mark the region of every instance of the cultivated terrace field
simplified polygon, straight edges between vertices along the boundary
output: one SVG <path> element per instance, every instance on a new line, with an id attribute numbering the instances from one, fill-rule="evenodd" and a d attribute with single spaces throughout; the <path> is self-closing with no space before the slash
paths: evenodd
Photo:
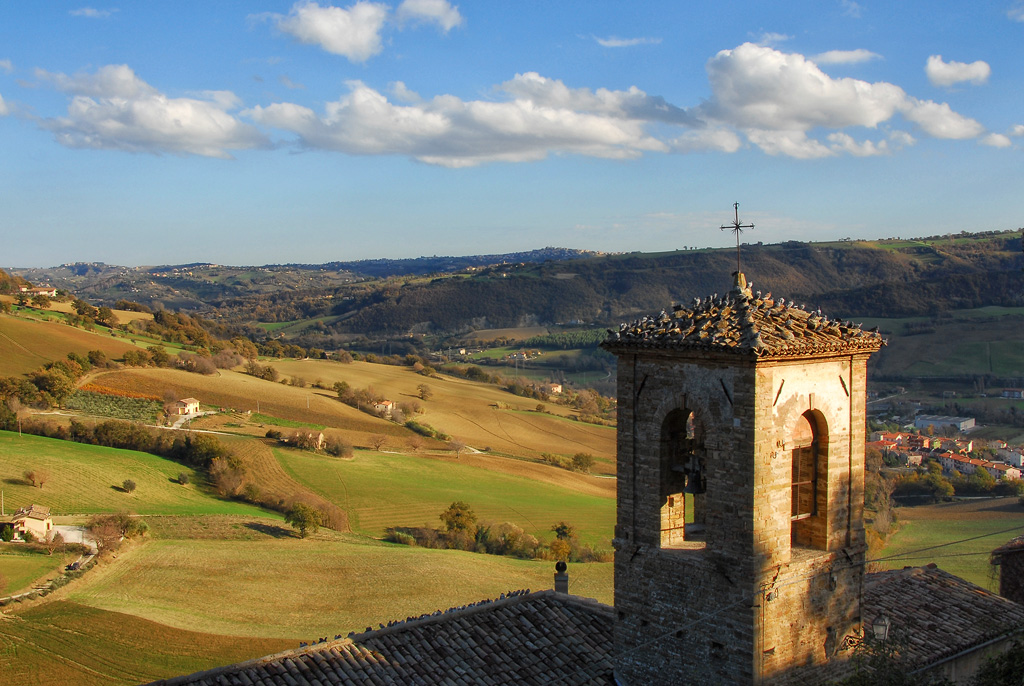
<path id="1" fill-rule="evenodd" d="M 95 333 L 51 321 L 40 321 L 26 318 L 0 315 L 0 376 L 20 375 L 38 369 L 45 363 L 64 358 L 70 351 L 83 355 L 90 350 L 101 350 L 111 359 L 120 358 L 126 351 L 139 349 L 128 340 Z"/>

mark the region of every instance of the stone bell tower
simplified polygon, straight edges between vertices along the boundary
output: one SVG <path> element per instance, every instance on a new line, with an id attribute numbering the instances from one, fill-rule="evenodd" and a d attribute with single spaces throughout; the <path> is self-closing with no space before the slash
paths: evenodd
<path id="1" fill-rule="evenodd" d="M 883 343 L 879 335 L 750 290 L 742 273 L 736 272 L 734 288 L 723 297 L 713 296 L 621 327 L 601 345 L 618 357 L 618 511 L 615 535 L 615 673 L 621 684 L 783 684 L 837 657 L 846 636 L 858 630 L 865 550 L 863 515 L 866 361 Z"/>

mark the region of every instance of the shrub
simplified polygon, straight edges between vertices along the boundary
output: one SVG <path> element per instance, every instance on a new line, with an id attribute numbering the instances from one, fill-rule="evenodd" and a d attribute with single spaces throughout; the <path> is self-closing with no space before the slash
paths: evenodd
<path id="1" fill-rule="evenodd" d="M 36 538 L 34 534 L 30 531 L 25 531 L 21 533 L 21 539 L 27 543 L 31 543 L 35 542 Z"/>
<path id="2" fill-rule="evenodd" d="M 393 528 L 389 528 L 385 537 L 386 541 L 399 544 L 411 546 L 415 546 L 417 542 L 416 538 L 411 534 L 404 531 L 400 531 Z"/>
<path id="3" fill-rule="evenodd" d="M 13 528 L 9 525 L 5 525 L 0 531 L 0 540 L 5 542 L 9 542 L 13 540 Z"/>
<path id="4" fill-rule="evenodd" d="M 180 472 L 177 478 L 177 482 L 182 485 L 187 485 L 190 480 L 188 473 Z"/>
<path id="5" fill-rule="evenodd" d="M 343 439 L 334 437 L 327 439 L 324 450 L 328 454 L 337 457 L 352 457 L 354 452 L 352 445 Z"/>

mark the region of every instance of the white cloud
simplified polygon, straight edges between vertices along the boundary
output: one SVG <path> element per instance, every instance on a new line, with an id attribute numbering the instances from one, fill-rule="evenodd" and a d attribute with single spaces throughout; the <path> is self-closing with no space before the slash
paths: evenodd
<path id="1" fill-rule="evenodd" d="M 746 132 L 749 139 L 766 153 L 773 156 L 781 154 L 799 159 L 813 159 L 831 156 L 836 153 L 815 139 L 809 138 L 804 131 L 796 130 L 767 130 L 751 129 Z"/>
<path id="2" fill-rule="evenodd" d="M 1015 137 L 1024 136 L 1024 125 L 1019 124 L 1013 126 L 1008 134 Z"/>
<path id="3" fill-rule="evenodd" d="M 462 24 L 464 20 L 457 7 L 452 5 L 446 0 L 404 0 L 397 9 L 397 17 L 400 23 L 413 22 L 421 22 L 434 23 L 446 33 L 452 29 Z"/>
<path id="4" fill-rule="evenodd" d="M 811 58 L 816 64 L 850 64 L 859 63 L 881 58 L 879 54 L 863 49 L 857 49 L 853 50 L 833 50 L 818 54 Z"/>
<path id="5" fill-rule="evenodd" d="M 891 148 L 897 149 L 914 145 L 917 141 L 911 134 L 905 131 L 894 131 L 889 135 L 889 139 L 892 144 Z"/>
<path id="6" fill-rule="evenodd" d="M 928 58 L 925 69 L 927 77 L 933 85 L 946 87 L 963 82 L 970 82 L 977 85 L 984 84 L 990 76 L 991 68 L 986 62 L 980 60 L 969 64 L 953 61 L 945 63 L 940 55 L 933 55 Z"/>
<path id="7" fill-rule="evenodd" d="M 712 99 L 689 112 L 701 118 L 745 130 L 750 140 L 769 154 L 783 154 L 801 158 L 822 157 L 834 153 L 836 148 L 848 152 L 868 150 L 861 144 L 852 148 L 845 139 L 837 139 L 831 149 L 806 135 L 814 128 L 839 129 L 856 126 L 874 128 L 900 114 L 933 137 L 952 139 L 973 138 L 985 133 L 980 123 L 955 112 L 948 105 L 912 98 L 896 85 L 884 82 L 871 83 L 851 78 L 833 79 L 802 55 L 782 52 L 766 47 L 747 43 L 734 49 L 721 51 L 708 62 L 707 68 L 713 95 Z"/>
<path id="8" fill-rule="evenodd" d="M 662 42 L 662 38 L 648 37 L 644 37 L 624 39 L 612 36 L 605 38 L 594 36 L 593 39 L 603 47 L 610 48 L 631 47 L 639 45 L 656 45 Z"/>
<path id="9" fill-rule="evenodd" d="M 799 54 L 789 54 L 765 47 L 747 43 L 734 49 L 721 51 L 707 63 L 707 69 L 713 93 L 712 100 L 698 108 L 706 116 L 744 128 L 781 131 L 804 131 L 817 126 L 836 129 L 851 126 L 874 127 L 890 118 L 907 96 L 899 87 L 885 82 L 873 83 L 848 78 L 834 79 L 823 73 L 815 64 Z"/>
<path id="10" fill-rule="evenodd" d="M 294 4 L 287 16 L 270 15 L 279 29 L 306 44 L 319 46 L 328 52 L 346 57 L 353 62 L 363 62 L 380 52 L 382 48 L 381 33 L 389 12 L 387 5 L 363 1 L 358 2 L 347 9 L 331 6 L 323 7 L 311 0 Z"/>
<path id="11" fill-rule="evenodd" d="M 278 81 L 285 87 L 291 90 L 300 90 L 305 89 L 305 85 L 295 82 L 289 77 L 283 74 L 278 77 Z"/>
<path id="12" fill-rule="evenodd" d="M 0 116 L 5 116 L 9 113 L 9 109 L 4 100 L 1 94 L 0 97 Z"/>
<path id="13" fill-rule="evenodd" d="M 952 110 L 948 104 L 914 98 L 894 84 L 828 76 L 805 56 L 748 43 L 731 50 L 723 50 L 707 62 L 712 97 L 698 106 L 686 110 L 634 87 L 624 90 L 576 88 L 534 72 L 523 73 L 495 87 L 496 99 L 468 101 L 448 94 L 424 99 L 401 82 L 390 83 L 387 96 L 361 82 L 351 82 L 349 93 L 326 105 L 322 113 L 294 103 L 281 102 L 243 112 L 257 123 L 293 133 L 300 147 L 366 155 L 394 154 L 449 167 L 471 166 L 491 161 L 529 161 L 560 153 L 612 158 L 633 158 L 649 152 L 689 153 L 711 151 L 734 153 L 748 141 L 767 154 L 812 159 L 839 155 L 868 156 L 890 154 L 916 142 L 910 132 L 892 129 L 892 122 L 900 117 L 932 137 L 948 139 L 978 138 L 987 133 L 981 124 Z M 877 129 L 884 124 L 891 131 L 883 138 L 859 135 L 850 128 Z"/>
<path id="14" fill-rule="evenodd" d="M 427 163 L 451 167 L 465 167 L 491 161 L 533 161 L 553 154 L 574 154 L 610 158 L 634 158 L 648 151 L 668 151 L 668 146 L 645 132 L 644 122 L 627 117 L 628 104 L 647 96 L 638 91 L 593 93 L 585 90 L 568 90 L 563 84 L 532 74 L 518 76 L 501 87 L 513 99 L 503 102 L 465 101 L 450 95 L 438 96 L 429 101 L 403 106 L 390 103 L 385 96 L 360 82 L 350 82 L 350 93 L 335 102 L 328 103 L 322 116 L 297 104 L 283 103 L 253 108 L 247 112 L 256 122 L 295 133 L 303 147 L 332 150 L 349 154 L 405 154 Z M 534 88 L 518 88 L 525 81 Z"/>
<path id="15" fill-rule="evenodd" d="M 1017 0 L 1007 12 L 1008 19 L 1018 22 L 1024 22 L 1024 2 Z"/>
<path id="16" fill-rule="evenodd" d="M 51 73 L 41 69 L 35 69 L 35 76 L 41 80 L 51 83 L 56 90 L 77 95 L 124 99 L 132 99 L 158 93 L 155 89 L 140 79 L 128 65 L 108 65 L 99 69 L 93 74 L 81 73 L 71 76 L 60 73 Z"/>
<path id="17" fill-rule="evenodd" d="M 859 157 L 866 157 L 890 154 L 888 143 L 884 140 L 877 142 L 866 140 L 858 142 L 848 134 L 840 132 L 836 132 L 828 135 L 827 139 L 831 144 L 832 151 L 843 152 Z"/>
<path id="18" fill-rule="evenodd" d="M 689 131 L 668 142 L 674 152 L 684 153 L 717 151 L 728 153 L 734 153 L 742 147 L 742 139 L 733 131 L 721 128 L 710 128 L 708 129 L 697 129 Z"/>
<path id="19" fill-rule="evenodd" d="M 995 133 L 991 133 L 978 140 L 983 145 L 998 148 L 1012 147 L 1012 141 L 1005 135 Z"/>
<path id="20" fill-rule="evenodd" d="M 756 44 L 763 46 L 770 46 L 790 40 L 792 37 L 788 35 L 774 32 L 763 32 Z"/>
<path id="21" fill-rule="evenodd" d="M 861 5 L 852 0 L 841 0 L 840 3 L 843 9 L 843 15 L 855 18 L 860 18 L 862 15 L 863 9 Z"/>
<path id="22" fill-rule="evenodd" d="M 400 81 L 396 81 L 389 84 L 389 91 L 394 98 L 399 101 L 409 103 L 414 103 L 422 100 L 419 94 L 408 88 L 404 82 Z"/>
<path id="23" fill-rule="evenodd" d="M 935 138 L 950 139 L 965 139 L 977 137 L 985 132 L 984 127 L 977 121 L 954 112 L 946 103 L 936 103 L 932 101 L 922 101 L 908 96 L 906 103 L 901 107 L 904 118 L 917 124 L 927 133 Z"/>
<path id="24" fill-rule="evenodd" d="M 117 11 L 117 9 L 105 10 L 100 10 L 89 7 L 84 7 L 79 9 L 69 11 L 70 16 L 80 16 L 90 18 L 104 18 L 109 17 L 112 13 Z"/>
<path id="25" fill-rule="evenodd" d="M 8 59 L 2 59 L 0 62 L 0 72 L 8 74 L 12 73 L 14 69 L 12 62 Z"/>
<path id="26" fill-rule="evenodd" d="M 198 98 L 170 98 L 143 81 L 127 65 L 108 65 L 91 74 L 67 75 L 36 70 L 37 77 L 72 96 L 66 117 L 38 120 L 41 127 L 52 132 L 59 143 L 71 148 L 112 149 L 134 152 L 189 154 L 225 158 L 231 157 L 229 151 L 268 146 L 265 136 L 251 126 L 241 123 L 227 111 L 240 105 L 238 98 L 228 91 L 207 91 Z"/>

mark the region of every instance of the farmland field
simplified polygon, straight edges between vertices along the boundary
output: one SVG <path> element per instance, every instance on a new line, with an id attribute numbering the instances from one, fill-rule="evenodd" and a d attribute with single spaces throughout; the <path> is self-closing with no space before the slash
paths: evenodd
<path id="1" fill-rule="evenodd" d="M 129 342 L 104 334 L 94 333 L 55 322 L 41 322 L 8 315 L 0 315 L 0 376 L 20 375 L 37 369 L 48 362 L 65 357 L 70 352 L 84 354 L 91 350 L 102 350 L 110 359 L 121 358 L 125 351 L 139 349 Z"/>
<path id="2" fill-rule="evenodd" d="M 425 412 L 415 418 L 476 448 L 521 456 L 538 457 L 545 452 L 570 456 L 578 452 L 588 452 L 600 460 L 598 470 L 610 473 L 615 447 L 615 429 L 563 420 L 574 413 L 567 408 L 550 403 L 542 403 L 546 412 L 514 412 L 514 410 L 535 410 L 537 400 L 515 396 L 493 385 L 445 376 L 427 378 L 414 372 L 410 368 L 360 362 L 348 364 L 309 360 L 285 360 L 272 362 L 284 375 L 323 380 L 328 387 L 339 381 L 345 381 L 355 388 L 373 387 L 374 391 L 396 402 L 410 401 L 419 403 Z M 421 384 L 429 386 L 433 393 L 429 400 L 419 401 L 417 387 Z"/>
<path id="3" fill-rule="evenodd" d="M 216 375 L 208 376 L 170 369 L 140 368 L 104 373 L 93 379 L 94 383 L 111 388 L 127 390 L 162 397 L 168 392 L 180 398 L 195 397 L 205 406 L 230 408 L 243 412 L 260 413 L 281 419 L 339 428 L 365 435 L 371 433 L 402 434 L 405 430 L 392 423 L 363 413 L 340 402 L 333 391 L 289 386 L 260 379 L 234 371 L 220 370 Z M 306 377 L 312 381 L 316 378 L 310 374 Z"/>
<path id="4" fill-rule="evenodd" d="M 295 640 L 245 638 L 199 633 L 172 628 L 131 615 L 104 611 L 65 601 L 54 601 L 36 606 L 7 617 L 0 624 L 0 671 L 4 683 L 22 686 L 106 686 L 112 684 L 136 684 L 233 663 L 297 647 Z"/>
<path id="5" fill-rule="evenodd" d="M 473 464 L 467 459 L 454 460 L 359 451 L 355 460 L 339 460 L 291 450 L 274 450 L 277 457 L 294 478 L 346 510 L 353 530 L 380 537 L 388 526 L 440 526 L 439 516 L 453 501 L 462 500 L 470 504 L 481 521 L 512 522 L 535 536 L 551 539 L 550 527 L 563 519 L 575 525 L 583 541 L 609 551 L 615 520 L 614 482 L 586 477 L 550 467 L 524 465 L 531 471 L 518 474 L 500 472 L 492 465 Z M 549 483 L 540 482 L 535 476 L 546 470 Z M 505 460 L 512 469 L 520 465 L 515 461 Z"/>
<path id="6" fill-rule="evenodd" d="M 309 539 L 268 537 L 255 541 L 177 539 L 148 541 L 118 555 L 118 559 L 95 570 L 68 594 L 70 600 L 101 609 L 123 612 L 181 629 L 231 635 L 304 639 L 359 631 L 368 626 L 496 596 L 503 592 L 521 588 L 543 589 L 552 587 L 553 563 L 445 550 L 433 550 L 388 544 L 323 530 Z M 610 602 L 612 593 L 612 563 L 570 564 L 571 592 Z"/>
<path id="7" fill-rule="evenodd" d="M 0 596 L 12 595 L 27 589 L 36 581 L 56 571 L 63 565 L 63 557 L 59 554 L 50 555 L 22 552 L 16 549 L 12 550 L 12 546 L 1 546 L 0 551 L 0 575 L 6 580 L 6 586 L 0 589 Z"/>
<path id="8" fill-rule="evenodd" d="M 989 307 L 975 310 L 953 311 L 948 318 L 868 319 L 863 320 L 864 326 L 879 326 L 882 331 L 891 331 L 897 335 L 890 337 L 890 345 L 882 349 L 873 363 L 880 374 L 914 377 L 983 375 L 1010 376 L 1024 375 L 1024 350 L 1021 345 L 1022 308 L 1003 308 Z M 930 325 L 934 331 L 917 335 L 902 335 L 906 324 Z"/>
<path id="9" fill-rule="evenodd" d="M 203 490 L 204 479 L 190 468 L 169 460 L 146 453 L 76 443 L 67 441 L 0 431 L 0 481 L 3 485 L 6 506 L 9 510 L 34 503 L 49 506 L 54 515 L 126 511 L 142 514 L 244 514 L 271 517 L 276 516 L 247 504 L 214 498 Z M 49 477 L 42 488 L 34 487 L 22 476 L 27 469 L 45 471 Z M 132 479 L 138 484 L 134 493 L 126 493 L 117 488 L 126 479 Z M 173 482 L 182 471 L 190 476 L 190 483 L 184 486 Z"/>
<path id="10" fill-rule="evenodd" d="M 942 569 L 990 590 L 998 590 L 997 569 L 989 564 L 989 553 L 1014 537 L 1024 533 L 1024 507 L 1018 504 L 1016 498 L 994 498 L 900 508 L 896 511 L 902 524 L 899 531 L 891 537 L 882 555 L 885 560 L 880 564 L 891 569 L 935 563 Z M 977 539 L 951 545 L 944 544 L 970 538 Z"/>

